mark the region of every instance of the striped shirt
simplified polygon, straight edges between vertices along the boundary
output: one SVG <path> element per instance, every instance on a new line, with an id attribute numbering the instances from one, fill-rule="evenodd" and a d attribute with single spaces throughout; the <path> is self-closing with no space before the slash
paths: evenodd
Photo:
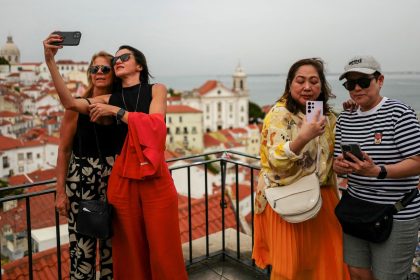
<path id="1" fill-rule="evenodd" d="M 410 107 L 396 100 L 389 99 L 384 97 L 379 104 L 372 109 L 368 111 L 363 112 L 359 110 L 355 112 L 343 111 L 337 119 L 335 144 L 334 151 L 334 156 L 341 154 L 340 143 L 358 143 L 363 151 L 368 154 L 376 165 L 381 165 L 394 164 L 413 156 L 420 155 L 420 126 L 415 113 Z M 403 178 L 395 179 L 388 178 L 384 179 L 380 179 L 353 174 L 348 174 L 348 190 L 351 195 L 361 199 L 382 204 L 393 204 L 397 201 L 402 198 L 404 194 L 417 187 L 419 180 L 419 176 L 412 176 Z M 394 215 L 395 220 L 406 220 L 413 219 L 420 216 L 420 196 L 419 196 L 403 210 Z"/>

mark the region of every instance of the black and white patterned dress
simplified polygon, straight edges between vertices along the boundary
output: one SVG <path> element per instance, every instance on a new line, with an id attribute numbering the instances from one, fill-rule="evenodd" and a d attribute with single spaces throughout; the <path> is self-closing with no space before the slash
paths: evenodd
<path id="1" fill-rule="evenodd" d="M 105 240 L 98 240 L 81 234 L 76 231 L 76 223 L 79 205 L 80 200 L 91 200 L 104 199 L 106 195 L 107 184 L 115 158 L 115 146 L 112 140 L 112 135 L 113 125 L 107 126 L 95 125 L 98 138 L 98 142 L 101 152 L 103 160 L 100 159 L 94 131 L 94 124 L 89 121 L 89 117 L 85 115 L 79 114 L 77 128 L 73 141 L 73 151 L 69 166 L 66 184 L 66 193 L 70 202 L 70 208 L 68 221 L 70 253 L 71 262 L 70 273 L 71 279 L 96 279 L 96 271 L 100 270 L 100 279 L 113 279 L 112 266 L 112 258 L 111 239 Z M 99 268 L 96 268 L 96 254 L 99 241 Z M 79 176 L 82 169 L 83 176 Z"/>

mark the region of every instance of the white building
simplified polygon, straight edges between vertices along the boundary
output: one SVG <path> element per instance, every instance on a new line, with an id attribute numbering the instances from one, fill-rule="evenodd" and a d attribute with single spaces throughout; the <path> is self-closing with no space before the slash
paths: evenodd
<path id="1" fill-rule="evenodd" d="M 6 177 L 6 176 L 32 172 L 39 169 L 48 169 L 56 165 L 57 154 L 58 150 L 58 140 L 51 137 L 46 140 L 38 140 L 25 142 L 8 137 L 2 136 L 0 134 L 0 156 L 1 160 L 0 165 L 0 177 Z"/>
<path id="2" fill-rule="evenodd" d="M 206 131 L 213 131 L 226 128 L 241 127 L 248 125 L 248 111 L 249 93 L 247 85 L 247 76 L 239 65 L 233 75 L 233 88 L 230 89 L 223 85 L 220 81 L 212 80 L 208 81 L 199 88 L 188 92 L 184 92 L 182 98 L 182 104 L 195 108 L 203 112 L 203 126 Z"/>
<path id="3" fill-rule="evenodd" d="M 57 247 L 56 229 L 55 225 L 50 227 L 36 229 L 31 231 L 31 235 L 33 243 L 33 253 L 40 252 L 53 248 Z M 68 228 L 68 224 L 63 224 L 59 226 L 60 228 L 60 243 L 61 245 L 69 243 Z"/>
<path id="4" fill-rule="evenodd" d="M 194 153 L 201 153 L 203 150 L 203 138 L 202 115 L 201 111 L 185 105 L 169 105 L 167 109 L 166 117 L 167 131 L 166 143 L 169 150 L 183 149 L 191 151 Z"/>

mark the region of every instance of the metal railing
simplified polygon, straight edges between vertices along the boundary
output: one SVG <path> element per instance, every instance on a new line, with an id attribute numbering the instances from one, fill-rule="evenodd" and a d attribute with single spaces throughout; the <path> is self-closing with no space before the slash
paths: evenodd
<path id="1" fill-rule="evenodd" d="M 260 166 L 233 159 L 235 156 L 254 161 L 258 161 L 259 157 L 252 156 L 247 154 L 230 150 L 218 151 L 189 156 L 181 157 L 167 160 L 167 163 L 172 163 L 183 160 L 184 161 L 190 161 L 186 164 L 170 167 L 171 174 L 176 170 L 187 169 L 187 176 L 186 180 L 188 191 L 188 222 L 189 250 L 187 262 L 187 267 L 206 259 L 220 254 L 223 258 L 228 257 L 254 269 L 260 271 L 249 257 L 248 259 L 241 258 L 240 237 L 241 232 L 239 210 L 239 167 L 249 168 L 250 174 L 251 212 L 251 229 L 252 245 L 253 247 L 254 225 L 253 215 L 254 213 L 254 171 L 259 170 Z M 193 258 L 192 221 L 191 179 L 191 167 L 202 166 L 204 169 L 204 180 L 203 184 L 204 188 L 206 240 L 205 255 Z M 221 216 L 222 250 L 210 253 L 209 236 L 209 207 L 208 178 L 209 166 L 216 163 L 220 165 L 221 198 L 220 205 L 222 213 Z M 232 207 L 235 213 L 236 225 L 236 254 L 232 254 L 226 250 L 225 222 L 225 208 L 229 206 L 225 199 L 226 187 L 226 177 L 228 170 L 228 165 L 234 166 L 235 178 L 235 190 L 236 196 L 235 207 Z M 0 199 L 0 205 L 4 202 L 24 199 L 26 203 L 26 232 L 28 251 L 28 270 L 29 279 L 33 280 L 33 259 L 31 229 L 31 218 L 30 199 L 33 197 L 56 193 L 55 188 L 16 195 L 10 195 Z M 57 261 L 57 273 L 58 279 L 62 279 L 59 216 L 58 212 L 54 210 L 55 216 Z M 52 184 L 56 183 L 56 180 L 45 181 L 4 188 L 0 189 L 0 194 L 5 191 L 9 191 L 25 189 L 37 186 Z M 1 280 L 3 271 L 0 263 L 0 280 Z M 204 159 L 209 156 L 211 159 Z"/>

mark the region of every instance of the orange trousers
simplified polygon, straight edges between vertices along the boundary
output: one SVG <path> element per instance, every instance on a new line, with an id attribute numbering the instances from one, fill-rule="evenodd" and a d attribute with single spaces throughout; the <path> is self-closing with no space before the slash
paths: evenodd
<path id="1" fill-rule="evenodd" d="M 182 253 L 179 225 L 177 193 L 171 177 L 167 168 L 163 176 L 155 179 L 135 180 L 122 178 L 113 169 L 108 186 L 108 200 L 114 206 L 113 221 L 114 234 L 112 240 L 114 280 L 138 279 L 157 279 L 161 280 L 168 279 L 187 279 L 186 271 Z"/>

